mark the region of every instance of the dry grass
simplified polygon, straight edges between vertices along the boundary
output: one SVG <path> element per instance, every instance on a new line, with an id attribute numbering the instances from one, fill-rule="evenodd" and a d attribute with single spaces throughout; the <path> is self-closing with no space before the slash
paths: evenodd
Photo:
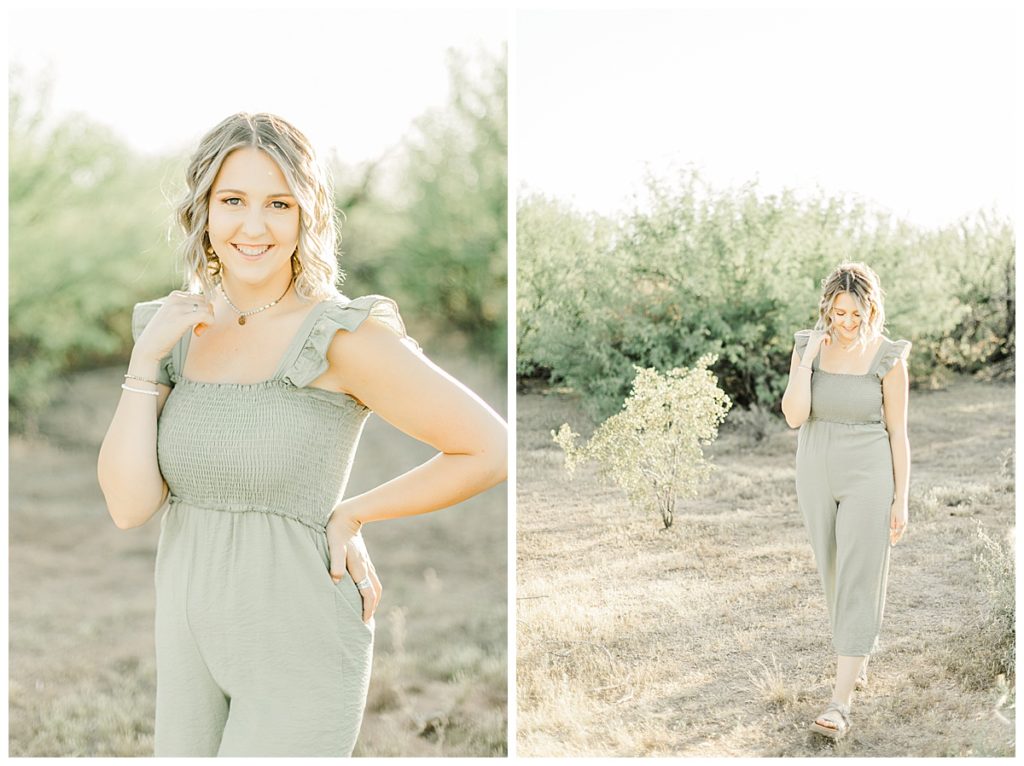
<path id="1" fill-rule="evenodd" d="M 9 755 L 16 756 L 151 755 L 155 692 L 153 632 L 153 562 L 159 530 L 158 518 L 135 530 L 119 531 L 110 520 L 95 480 L 96 453 L 117 400 L 120 369 L 77 375 L 66 388 L 74 396 L 56 404 L 42 424 L 42 439 L 11 442 Z M 507 752 L 506 485 L 501 485 L 478 497 L 440 513 L 374 525 L 364 535 L 387 591 L 377 619 L 376 651 L 367 712 L 355 755 L 500 756 Z M 433 450 L 400 434 L 377 417 L 369 418 L 348 491 L 358 493 L 409 468 L 433 454 Z M 501 412 L 505 411 L 505 380 L 485 379 L 469 365 L 438 361 Z"/>
<path id="2" fill-rule="evenodd" d="M 910 430 L 914 461 L 910 526 L 904 541 L 894 549 L 880 651 L 870 661 L 870 690 L 855 693 L 852 736 L 835 746 L 807 731 L 808 724 L 829 699 L 834 666 L 827 615 L 811 551 L 796 507 L 794 465 L 796 433 L 754 417 L 753 422 L 725 429 L 713 451 L 719 470 L 704 495 L 681 509 L 671 530 L 662 530 L 657 512 L 630 509 L 621 494 L 596 482 L 596 472 L 583 470 L 572 483 L 563 478 L 561 453 L 548 434 L 566 420 L 586 436 L 585 420 L 574 398 L 563 392 L 521 394 L 518 406 L 517 605 L 518 753 L 525 756 L 802 756 L 1013 755 L 1013 692 L 991 672 L 992 649 L 977 640 L 975 626 L 984 625 L 989 608 L 985 577 L 975 559 L 981 550 L 976 521 L 993 537 L 1003 539 L 1014 523 L 1013 476 L 1001 468 L 1013 440 L 1013 387 L 959 380 L 945 391 L 912 394 Z"/>

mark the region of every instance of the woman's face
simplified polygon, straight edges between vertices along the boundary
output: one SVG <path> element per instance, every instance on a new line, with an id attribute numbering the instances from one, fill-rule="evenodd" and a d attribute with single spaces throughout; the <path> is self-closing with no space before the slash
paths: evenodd
<path id="1" fill-rule="evenodd" d="M 299 234 L 300 210 L 277 163 L 266 153 L 254 147 L 247 147 L 231 151 L 224 160 L 212 186 L 209 202 L 208 234 L 212 246 L 229 280 L 238 280 L 252 284 L 260 284 L 271 280 L 285 270 L 291 274 L 290 259 L 296 248 Z"/>
<path id="2" fill-rule="evenodd" d="M 863 319 L 860 309 L 853 297 L 847 292 L 842 292 L 837 295 L 831 311 L 832 327 L 840 338 L 846 341 L 854 341 L 858 336 L 860 326 Z"/>

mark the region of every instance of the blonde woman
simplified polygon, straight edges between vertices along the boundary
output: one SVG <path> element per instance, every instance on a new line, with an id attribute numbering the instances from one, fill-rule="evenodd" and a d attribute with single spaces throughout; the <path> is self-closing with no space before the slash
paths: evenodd
<path id="1" fill-rule="evenodd" d="M 197 756 L 349 755 L 354 747 L 368 693 L 375 611 L 382 589 L 359 532 L 364 524 L 437 510 L 455 504 L 506 479 L 506 424 L 486 403 L 431 362 L 407 335 L 395 302 L 376 294 L 350 299 L 339 293 L 332 183 L 305 136 L 279 116 L 242 113 L 227 118 L 205 135 L 186 169 L 187 191 L 178 208 L 188 285 L 164 298 L 136 305 L 133 318 L 134 346 L 119 403 L 99 453 L 98 477 L 110 514 L 122 530 L 143 525 L 165 504 L 155 568 L 157 681 L 155 755 Z M 371 411 L 440 452 L 430 461 L 361 495 L 342 500 L 362 426 Z"/>
<path id="2" fill-rule="evenodd" d="M 797 495 L 824 588 L 831 623 L 833 646 L 838 656 L 833 698 L 810 729 L 836 740 L 846 735 L 850 727 L 850 706 L 853 689 L 867 686 L 866 668 L 869 655 L 876 650 L 884 606 L 890 547 L 900 539 L 907 527 L 910 453 L 907 431 L 908 375 L 906 361 L 911 344 L 904 340 L 893 341 L 882 335 L 884 320 L 883 294 L 876 273 L 863 263 L 843 263 L 824 281 L 816 328 L 798 332 L 782 406 L 788 425 L 800 428 L 796 460 Z"/>

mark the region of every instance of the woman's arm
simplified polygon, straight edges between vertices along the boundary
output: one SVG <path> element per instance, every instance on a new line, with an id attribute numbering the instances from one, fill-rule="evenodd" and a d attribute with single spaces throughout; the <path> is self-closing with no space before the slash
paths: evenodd
<path id="1" fill-rule="evenodd" d="M 419 466 L 363 494 L 345 500 L 335 508 L 330 521 L 348 521 L 354 530 L 362 523 L 426 513 L 458 503 L 503 481 L 507 475 L 507 424 L 474 393 L 403 342 L 396 333 L 377 320 L 369 317 L 354 331 L 337 332 L 327 352 L 332 378 L 341 390 L 354 397 L 401 431 L 438 449 L 439 454 Z"/>
<path id="2" fill-rule="evenodd" d="M 159 391 L 157 396 L 123 390 L 116 411 L 100 448 L 97 469 L 98 480 L 110 514 L 117 527 L 124 529 L 141 526 L 156 513 L 166 500 L 168 488 L 159 470 L 156 450 L 157 420 L 171 388 L 161 384 L 155 385 L 128 378 L 125 383 L 134 388 Z M 127 369 L 133 375 L 156 380 L 159 360 L 136 357 L 134 353 Z"/>
<path id="3" fill-rule="evenodd" d="M 156 447 L 158 419 L 170 390 L 168 386 L 127 378 L 124 383 L 132 388 L 158 391 L 158 396 L 124 390 L 99 452 L 97 475 L 111 517 L 119 528 L 126 529 L 143 525 L 161 508 L 170 492 L 159 470 Z M 133 335 L 137 336 L 127 371 L 132 375 L 157 381 L 160 362 L 184 333 L 195 327 L 197 332 L 202 332 L 207 323 L 213 320 L 212 303 L 204 296 L 174 291 L 161 300 L 159 307 L 143 328 L 133 327 Z"/>
<path id="4" fill-rule="evenodd" d="M 782 401 L 782 408 L 787 424 L 792 428 L 799 428 L 809 417 L 811 405 L 811 391 L 812 363 L 822 344 L 830 342 L 828 336 L 824 333 L 812 331 L 802 358 L 795 346 L 791 359 L 791 366 L 787 386 Z"/>
<path id="5" fill-rule="evenodd" d="M 907 521 L 910 467 L 910 449 L 907 431 L 907 419 L 909 376 L 905 359 L 900 357 L 882 379 L 883 408 L 892 456 L 895 491 L 893 505 L 893 513 L 901 517 L 905 526 Z"/>

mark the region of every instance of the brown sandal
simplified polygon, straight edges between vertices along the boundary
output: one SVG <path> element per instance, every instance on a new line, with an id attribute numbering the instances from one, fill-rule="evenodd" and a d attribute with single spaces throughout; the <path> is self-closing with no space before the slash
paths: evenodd
<path id="1" fill-rule="evenodd" d="M 816 719 L 810 725 L 810 730 L 835 740 L 839 740 L 846 736 L 851 726 L 849 715 L 850 711 L 848 707 L 836 701 L 832 701 L 818 717 L 831 721 L 837 725 L 833 728 L 819 724 Z"/>

